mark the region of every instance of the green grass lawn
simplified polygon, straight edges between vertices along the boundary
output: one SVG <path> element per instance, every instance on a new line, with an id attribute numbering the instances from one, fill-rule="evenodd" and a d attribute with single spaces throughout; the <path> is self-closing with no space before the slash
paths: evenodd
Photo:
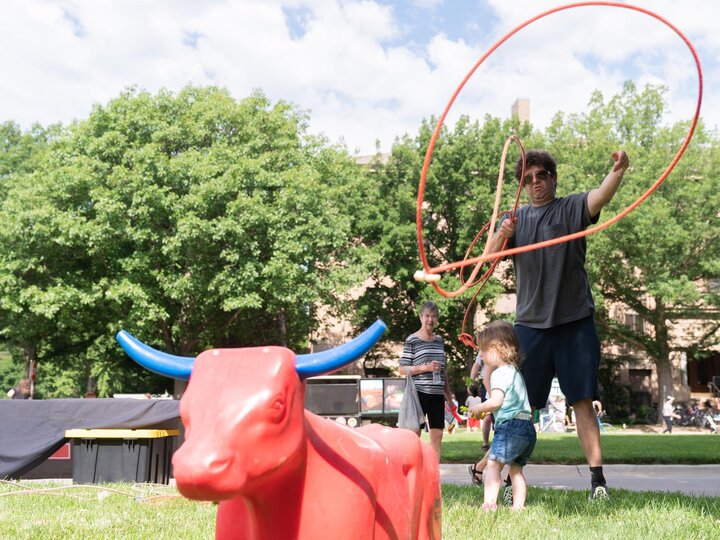
<path id="1" fill-rule="evenodd" d="M 475 538 L 508 539 L 687 539 L 717 539 L 720 528 L 720 498 L 694 497 L 662 493 L 639 493 L 616 489 L 610 503 L 588 503 L 585 492 L 529 488 L 526 510 L 516 513 L 502 506 L 497 513 L 484 513 L 479 510 L 482 500 L 482 489 L 472 486 L 443 485 L 443 539 L 471 540 Z M 106 486 L 63 486 L 58 489 L 56 484 L 24 483 L 25 491 L 16 484 L 0 482 L 0 537 L 31 540 L 80 539 L 214 539 L 215 504 L 192 502 L 179 497 L 173 487 L 118 484 Z M 55 491 L 38 492 L 46 487 L 56 487 Z"/>
<path id="2" fill-rule="evenodd" d="M 700 434 L 626 434 L 620 432 L 602 434 L 603 460 L 605 464 L 707 464 L 720 463 L 720 435 Z M 585 463 L 585 458 L 576 435 L 572 433 L 564 434 L 552 434 L 540 433 L 530 463 L 579 464 Z M 465 433 L 461 432 L 450 436 L 446 434 L 443 439 L 442 462 L 447 463 L 470 463 L 476 461 L 482 454 L 480 448 L 483 439 L 479 433 Z"/>
<path id="3" fill-rule="evenodd" d="M 687 496 L 675 493 L 635 492 L 619 489 L 612 489 L 613 500 L 608 503 L 588 503 L 587 492 L 529 487 L 526 511 L 515 513 L 502 506 L 497 513 L 481 513 L 483 489 L 473 486 L 443 485 L 443 539 L 464 540 L 487 537 L 493 539 L 647 539 L 720 539 L 720 498 Z M 105 486 L 73 486 L 24 482 L 18 483 L 0 481 L 0 538 L 27 539 L 213 539 L 216 505 L 185 500 L 170 486 L 116 484 Z M 720 463 L 720 437 L 702 434 L 643 435 L 618 433 L 602 435 L 606 463 L 684 463 L 688 464 Z M 575 434 L 541 434 L 531 463 L 585 463 Z M 479 434 L 458 433 L 443 439 L 443 462 L 468 463 L 478 458 L 482 439 Z"/>
<path id="4" fill-rule="evenodd" d="M 720 499 L 713 497 L 696 497 L 654 492 L 637 492 L 613 489 L 613 499 L 608 503 L 589 503 L 586 492 L 533 488 L 529 487 L 526 510 L 516 513 L 505 507 L 500 507 L 497 513 L 484 513 L 479 510 L 482 503 L 482 489 L 470 486 L 443 485 L 443 539 L 467 539 L 488 537 L 493 540 L 510 539 L 583 539 L 673 539 L 708 539 L 720 537 Z"/>
<path id="5" fill-rule="evenodd" d="M 109 490 L 98 489 L 102 486 L 63 486 L 58 484 L 21 482 L 30 493 L 25 493 L 16 485 L 6 482 L 0 482 L 0 538 L 37 540 L 76 539 L 214 539 L 216 505 L 209 503 L 200 503 L 182 498 L 173 487 L 167 486 L 120 484 L 105 485 Z M 41 488 L 54 487 L 53 491 L 39 492 Z"/>

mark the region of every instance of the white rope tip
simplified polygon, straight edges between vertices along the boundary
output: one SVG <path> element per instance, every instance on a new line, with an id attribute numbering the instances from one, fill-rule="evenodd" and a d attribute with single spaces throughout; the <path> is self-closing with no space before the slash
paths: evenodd
<path id="1" fill-rule="evenodd" d="M 423 270 L 419 270 L 414 273 L 414 280 L 422 282 L 436 282 L 440 280 L 442 276 L 439 274 L 435 274 L 427 273 Z"/>

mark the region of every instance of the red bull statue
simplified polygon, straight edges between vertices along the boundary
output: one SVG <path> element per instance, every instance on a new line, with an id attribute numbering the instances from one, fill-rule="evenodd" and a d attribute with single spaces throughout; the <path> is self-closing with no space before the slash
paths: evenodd
<path id="1" fill-rule="evenodd" d="M 254 539 L 258 540 L 330 538 L 355 539 L 432 539 L 441 537 L 441 506 L 438 462 L 432 448 L 410 431 L 373 424 L 354 429 L 304 410 L 305 378 L 334 371 L 366 353 L 385 331 L 385 324 L 379 320 L 357 338 L 335 349 L 301 356 L 281 346 L 234 349 L 214 349 L 203 352 L 195 359 L 174 356 L 151 349 L 122 330 L 117 339 L 132 358 L 150 370 L 177 378 L 190 378 L 180 404 L 180 415 L 185 428 L 185 441 L 173 457 L 174 474 L 179 491 L 189 499 L 219 501 L 215 533 L 217 539 Z"/>

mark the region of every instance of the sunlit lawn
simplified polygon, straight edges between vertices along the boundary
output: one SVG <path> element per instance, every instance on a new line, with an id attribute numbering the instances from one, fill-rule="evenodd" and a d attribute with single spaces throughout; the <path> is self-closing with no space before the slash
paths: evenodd
<path id="1" fill-rule="evenodd" d="M 497 513 L 487 514 L 480 511 L 483 489 L 473 486 L 443 485 L 443 538 L 465 540 L 488 537 L 494 539 L 598 539 L 602 538 L 701 539 L 720 538 L 720 498 L 651 492 L 636 492 L 614 488 L 611 503 L 589 503 L 586 491 L 567 491 L 531 487 L 529 491 L 526 510 L 517 514 L 502 506 Z M 106 486 L 70 486 L 66 484 L 28 482 L 14 483 L 2 481 L 0 485 L 0 538 L 27 539 L 146 539 L 209 539 L 214 537 L 215 505 L 190 501 L 180 497 L 173 486 L 118 484 Z M 602 435 L 605 463 L 684 463 L 689 464 L 720 463 L 720 437 L 703 434 L 625 434 L 620 432 Z M 540 434 L 531 463 L 584 463 L 584 458 L 575 434 Z M 468 463 L 478 458 L 482 441 L 480 434 L 460 432 L 443 438 L 443 462 Z"/>
<path id="2" fill-rule="evenodd" d="M 720 498 L 692 497 L 675 494 L 633 492 L 615 489 L 611 503 L 588 503 L 585 492 L 529 488 L 527 509 L 517 514 L 504 507 L 494 514 L 481 513 L 482 489 L 474 486 L 443 485 L 443 538 L 463 540 L 478 538 L 505 539 L 673 539 L 715 539 L 720 529 Z M 59 485 L 53 484 L 24 483 L 34 493 L 24 493 L 21 486 L 0 482 L 0 538 L 33 540 L 78 539 L 210 539 L 214 537 L 215 505 L 189 501 L 178 497 L 174 488 L 167 486 L 135 486 L 128 484 L 113 484 L 109 486 L 60 486 L 59 490 L 40 493 L 39 489 Z M 319 530 L 317 539 L 325 538 Z"/>
<path id="3" fill-rule="evenodd" d="M 696 497 L 654 492 L 634 492 L 614 488 L 612 501 L 608 503 L 590 503 L 587 499 L 587 492 L 529 488 L 526 509 L 521 512 L 514 512 L 503 506 L 495 513 L 484 513 L 479 509 L 482 502 L 482 489 L 472 486 L 443 485 L 443 537 L 451 539 L 490 538 L 494 540 L 505 539 L 653 539 L 720 539 L 720 499 L 715 497 Z"/>
<path id="4" fill-rule="evenodd" d="M 54 483 L 20 482 L 22 488 L 7 482 L 0 482 L 0 539 L 134 539 L 157 538 L 192 539 L 213 538 L 216 507 L 212 504 L 195 502 L 182 498 L 172 486 L 117 484 L 101 486 L 71 486 Z M 41 493 L 42 488 L 52 489 Z"/>
<path id="5" fill-rule="evenodd" d="M 607 464 L 703 464 L 720 463 L 720 435 L 712 435 L 708 433 L 688 434 L 625 434 L 620 431 L 602 435 L 603 461 Z M 586 462 L 576 434 L 556 434 L 540 433 L 530 463 L 576 464 Z M 481 452 L 482 436 L 478 433 L 459 432 L 452 435 L 445 434 L 443 440 L 442 461 L 448 463 L 470 463 L 477 459 Z"/>

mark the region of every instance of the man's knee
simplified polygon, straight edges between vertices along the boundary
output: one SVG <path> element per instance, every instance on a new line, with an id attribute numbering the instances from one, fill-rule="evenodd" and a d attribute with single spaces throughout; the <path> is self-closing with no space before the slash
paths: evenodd
<path id="1" fill-rule="evenodd" d="M 576 412 L 576 414 L 579 412 L 583 413 L 584 412 L 586 413 L 591 411 L 592 407 L 592 399 L 588 398 L 586 399 L 579 400 L 571 404 L 571 405 Z"/>

